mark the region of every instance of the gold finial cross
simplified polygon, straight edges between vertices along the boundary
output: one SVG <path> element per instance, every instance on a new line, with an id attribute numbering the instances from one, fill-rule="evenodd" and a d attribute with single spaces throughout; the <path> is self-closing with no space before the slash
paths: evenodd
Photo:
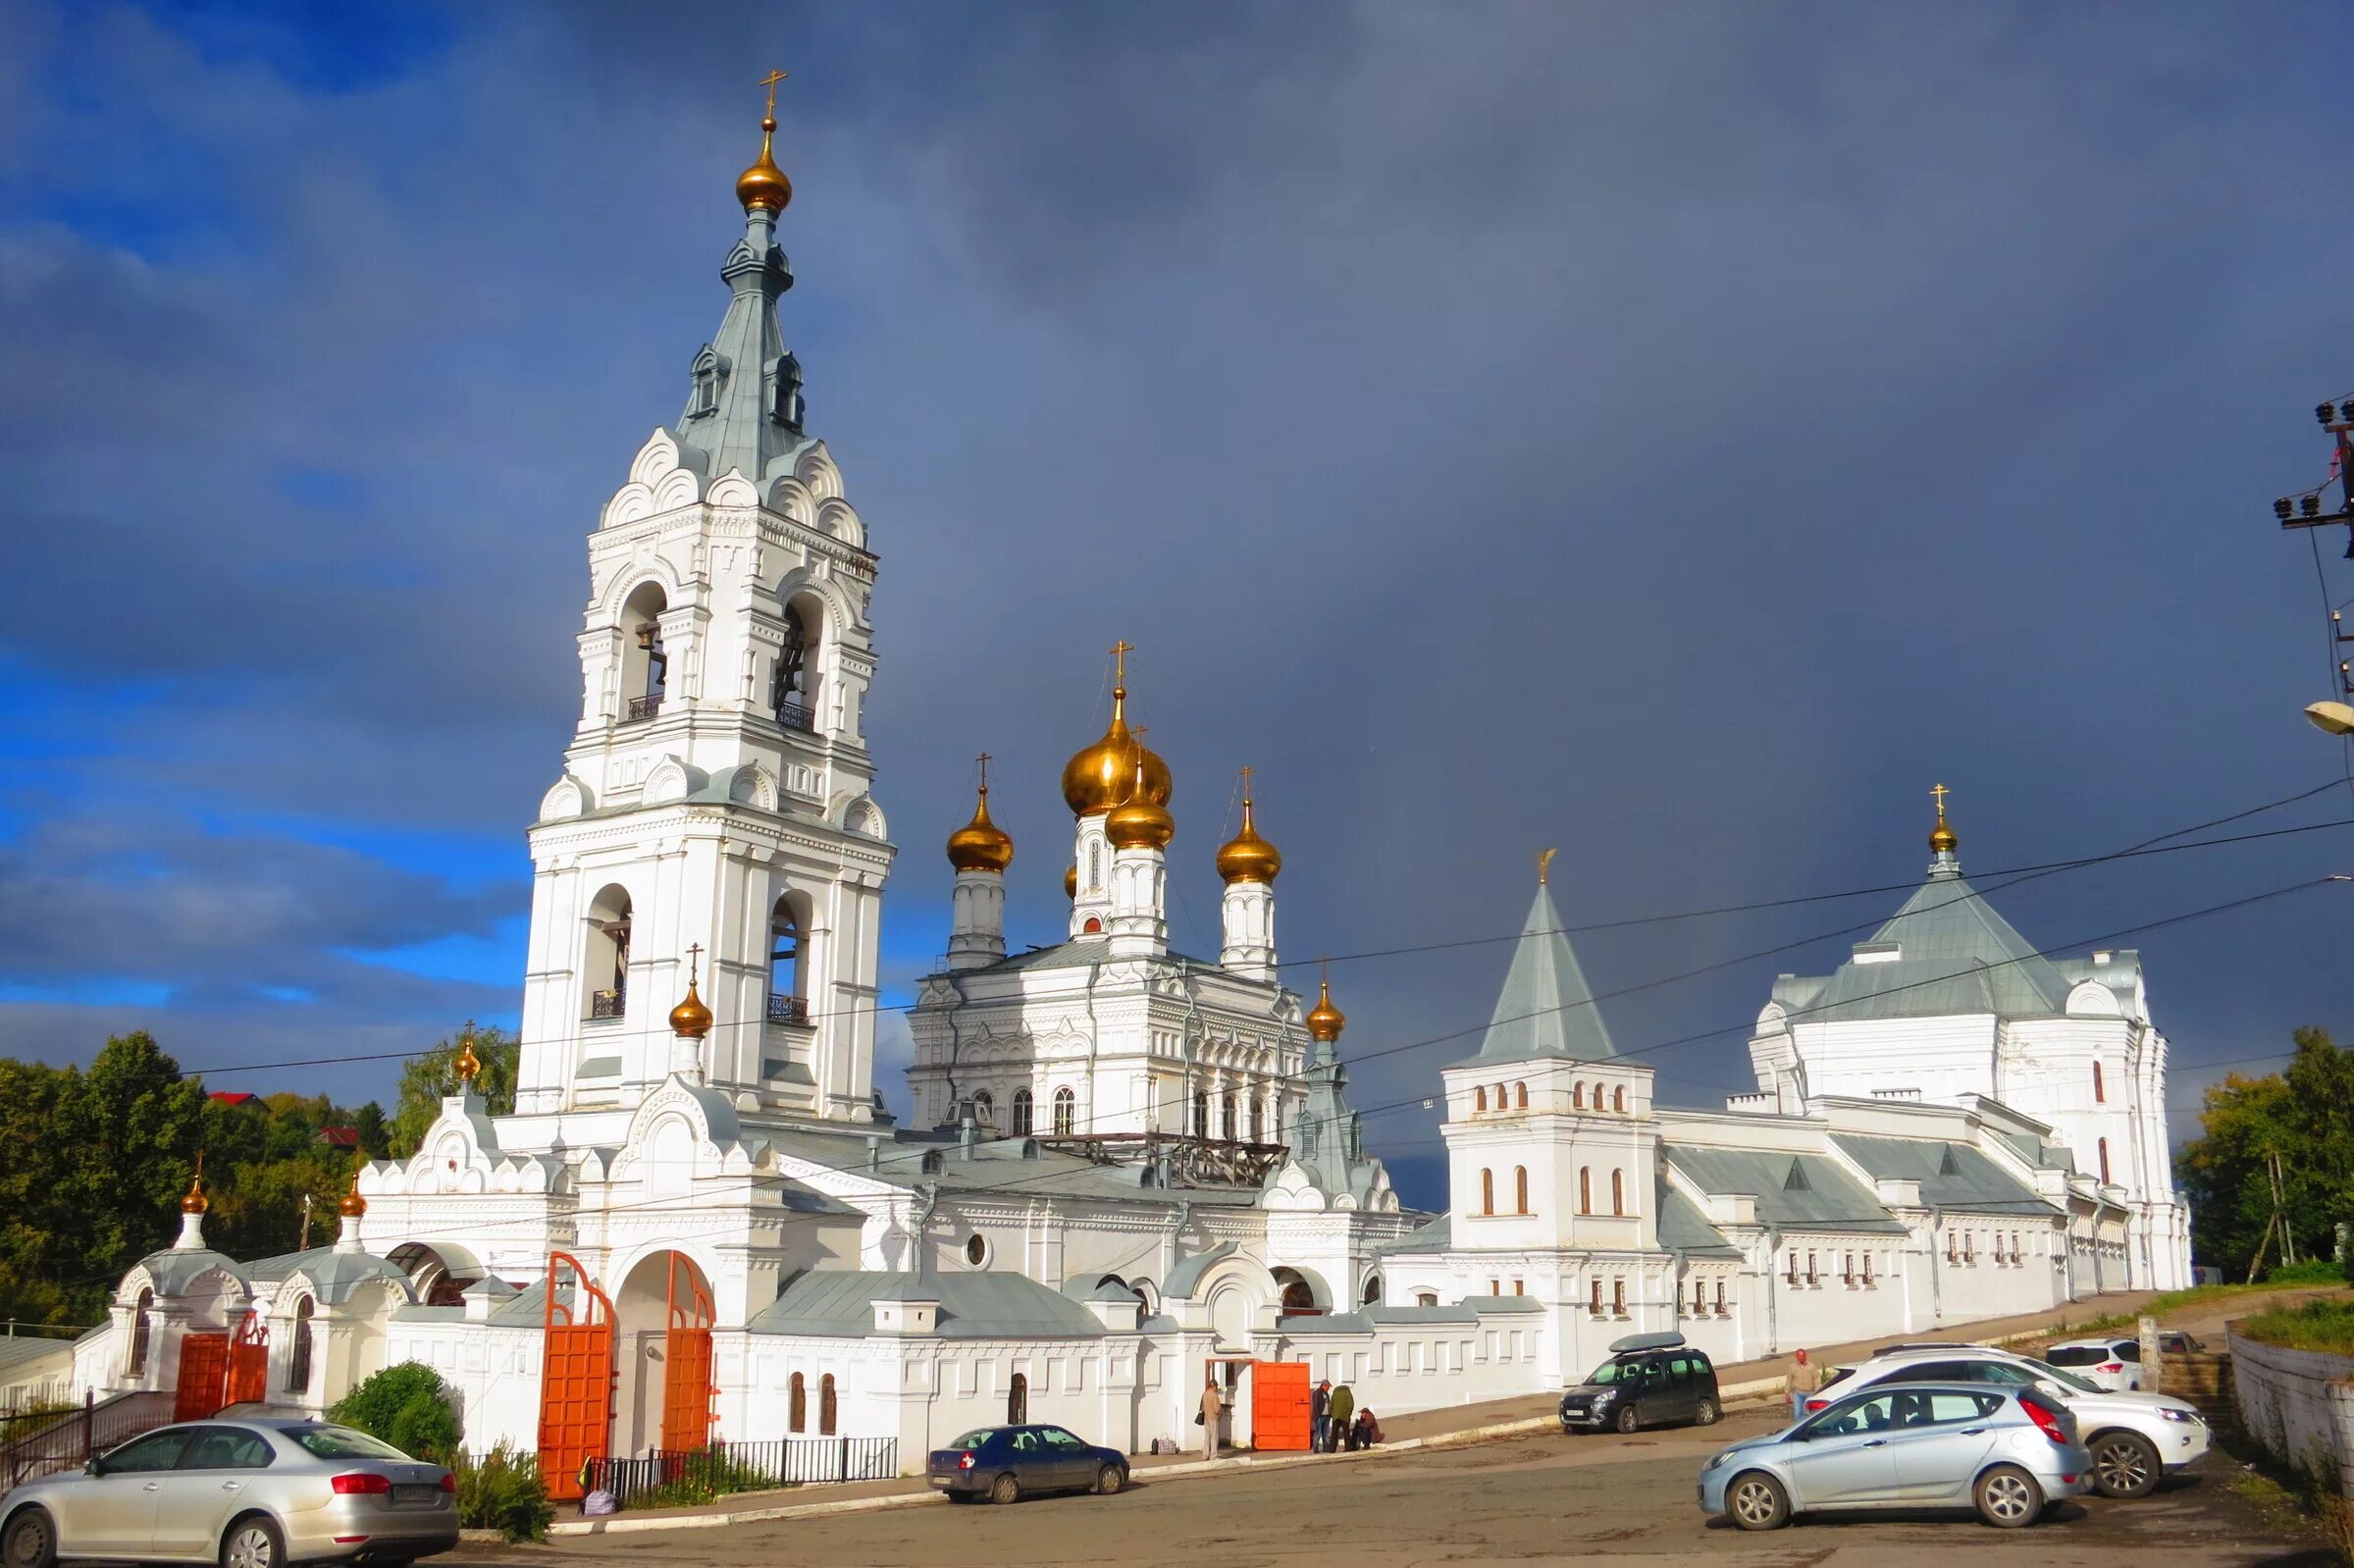
<path id="1" fill-rule="evenodd" d="M 1251 783 L 1255 769 L 1248 765 L 1240 767 L 1240 773 L 1243 803 L 1247 806 L 1251 801 Z"/>
<path id="2" fill-rule="evenodd" d="M 1544 885 L 1547 880 L 1549 863 L 1557 852 L 1555 848 L 1547 848 L 1536 856 L 1540 886 Z"/>
<path id="3" fill-rule="evenodd" d="M 1940 782 L 1933 787 L 1931 793 L 1935 802 L 1938 817 L 1942 821 L 1945 815 L 1945 800 L 1950 790 Z"/>
<path id="4" fill-rule="evenodd" d="M 191 1179 L 201 1180 L 205 1151 L 201 1146 L 195 1153 L 194 1167 Z"/>
<path id="5" fill-rule="evenodd" d="M 992 758 L 990 754 L 985 752 L 978 755 L 977 760 L 979 771 L 979 790 L 984 796 L 988 788 L 988 763 Z"/>
<path id="6" fill-rule="evenodd" d="M 1111 652 L 1116 660 L 1116 685 L 1125 685 L 1125 653 L 1134 651 L 1134 647 L 1122 640 L 1116 642 Z"/>
<path id="7" fill-rule="evenodd" d="M 694 986 L 699 970 L 699 958 L 703 948 L 700 943 L 691 945 L 687 951 L 690 961 L 690 985 Z"/>
<path id="8" fill-rule="evenodd" d="M 788 74 L 780 70 L 773 70 L 760 83 L 767 89 L 766 118 L 773 118 L 776 88 L 777 83 L 788 78 Z"/>

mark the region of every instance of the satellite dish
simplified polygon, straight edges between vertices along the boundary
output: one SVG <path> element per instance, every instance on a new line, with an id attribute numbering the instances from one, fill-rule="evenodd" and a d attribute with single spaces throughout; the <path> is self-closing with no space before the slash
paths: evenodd
<path id="1" fill-rule="evenodd" d="M 2327 734 L 2337 735 L 2354 734 L 2354 706 L 2344 703 L 2324 701 L 2310 704 L 2304 712 L 2313 725 Z"/>

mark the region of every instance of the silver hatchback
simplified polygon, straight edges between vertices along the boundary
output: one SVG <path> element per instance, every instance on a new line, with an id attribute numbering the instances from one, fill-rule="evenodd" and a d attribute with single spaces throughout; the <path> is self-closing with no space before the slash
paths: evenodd
<path id="1" fill-rule="evenodd" d="M 358 1431 L 310 1420 L 215 1420 L 167 1427 L 130 1440 L 91 1462 L 86 1470 L 33 1481 L 0 1497 L 0 1564 L 8 1568 L 51 1568 L 61 1557 L 220 1563 L 225 1568 L 278 1568 L 304 1560 L 398 1564 L 449 1550 L 459 1540 L 453 1479 L 446 1468 L 417 1460 Z"/>
<path id="2" fill-rule="evenodd" d="M 2090 1457 L 2080 1443 L 2075 1419 L 2065 1403 L 2024 1387 L 1909 1384 L 1875 1387 L 1848 1396 L 1783 1432 L 1731 1446 L 1708 1459 L 1700 1477 L 1700 1505 L 1747 1530 L 1776 1529 L 1798 1514 L 1814 1510 L 1970 1507 L 1989 1525 L 2012 1528 L 2034 1524 L 2049 1504 L 2078 1494 L 2089 1487 Z"/>

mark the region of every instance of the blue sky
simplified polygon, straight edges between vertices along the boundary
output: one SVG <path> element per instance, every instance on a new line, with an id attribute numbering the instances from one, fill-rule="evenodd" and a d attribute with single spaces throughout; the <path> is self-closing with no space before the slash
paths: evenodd
<path id="1" fill-rule="evenodd" d="M 887 899 L 886 968 L 903 989 L 944 942 L 942 836 L 963 817 L 971 754 L 996 754 L 1018 941 L 1053 936 L 1068 847 L 1055 773 L 1100 724 L 1103 648 L 1135 642 L 1137 706 L 1177 772 L 1177 938 L 1209 949 L 1235 765 L 1260 768 L 1262 827 L 1284 848 L 1279 934 L 1295 959 L 1510 933 L 1542 846 L 1569 919 L 1595 921 L 1905 881 L 1921 871 L 1929 783 L 1945 780 L 1973 872 L 2098 853 L 2323 783 L 2346 764 L 2296 713 L 2328 691 L 2321 605 L 2354 594 L 2354 568 L 2273 527 L 2268 501 L 2323 477 L 2314 402 L 2350 391 L 2343 207 L 2312 106 L 2332 100 L 2341 18 L 2328 7 L 1810 7 L 1803 17 L 1712 6 L 701 7 L 693 26 L 623 5 L 57 6 L 0 0 L 0 457 L 10 553 L 0 673 L 0 1049 L 64 1062 L 133 1026 L 237 1086 L 277 1086 L 272 1061 L 411 1049 L 517 1007 L 527 822 L 570 727 L 585 533 L 720 315 L 732 175 L 754 151 L 759 74 L 789 68 L 778 155 L 796 183 L 784 329 L 882 561 L 871 732 L 902 859 Z M 1663 1100 L 1699 1103 L 1747 1084 L 1741 1030 L 1780 969 L 1825 970 L 1897 895 L 1594 933 L 1580 950 L 1604 990 L 1724 965 L 1607 1004 L 1622 1048 L 1714 1033 L 1656 1053 Z M 2183 1108 L 2215 1069 L 2343 1019 L 2346 893 L 2322 889 L 2140 938 Z M 2348 835 L 2330 830 L 2044 878 L 1999 901 L 2030 939 L 2057 946 L 2351 866 Z M 1472 948 L 1335 965 L 1356 1054 L 1484 1020 L 1505 955 Z M 1362 1103 L 1413 1100 L 1451 1046 L 1369 1060 Z M 1368 1124 L 1428 1199 L 1431 1121 L 1411 1107 Z M 380 1094 L 392 1069 L 304 1070 L 296 1086 Z M 2251 825 L 2345 818 L 2333 793 Z"/>

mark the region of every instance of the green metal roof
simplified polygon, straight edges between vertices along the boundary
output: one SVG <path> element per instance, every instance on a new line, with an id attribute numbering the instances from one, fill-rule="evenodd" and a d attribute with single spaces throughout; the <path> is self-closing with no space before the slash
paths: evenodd
<path id="1" fill-rule="evenodd" d="M 1829 1158 L 1813 1154 L 1692 1147 L 1661 1143 L 1660 1154 L 1699 1190 L 1709 1194 L 1752 1194 L 1758 1223 L 1779 1228 L 1903 1232 L 1908 1228 L 1892 1217 L 1874 1195 Z"/>
<path id="2" fill-rule="evenodd" d="M 1785 978 L 1776 983 L 1773 998 L 1805 1021 L 1834 1021 L 1989 1014 L 2006 1019 L 2064 1015 L 2070 983 L 1965 882 L 1951 856 L 1941 858 L 1923 886 L 1827 980 Z"/>
<path id="3" fill-rule="evenodd" d="M 800 366 L 785 350 L 776 317 L 776 301 L 792 285 L 791 267 L 773 237 L 770 215 L 757 211 L 748 217 L 745 236 L 735 242 L 722 266 L 722 278 L 731 287 L 731 300 L 714 338 L 698 352 L 691 368 L 692 387 L 686 406 L 672 432 L 685 461 L 708 482 L 736 469 L 764 493 L 768 481 L 792 470 L 794 460 L 811 442 L 803 432 L 798 396 Z"/>
<path id="4" fill-rule="evenodd" d="M 1833 1145 L 1874 1178 L 1918 1179 L 1924 1202 L 1937 1207 L 2000 1213 L 2052 1213 L 2052 1206 L 2007 1174 L 1978 1149 L 1962 1143 L 1833 1133 Z"/>
<path id="5" fill-rule="evenodd" d="M 1022 1276 L 1009 1273 L 932 1274 L 817 1270 L 801 1275 L 747 1325 L 754 1333 L 860 1336 L 874 1333 L 873 1305 L 877 1300 L 938 1300 L 937 1333 L 945 1337 L 1021 1338 L 1098 1336 L 1107 1332 L 1102 1322 L 1080 1304 Z"/>
<path id="6" fill-rule="evenodd" d="M 1663 1170 L 1655 1176 L 1654 1197 L 1657 1233 L 1661 1247 L 1698 1256 L 1741 1257 L 1740 1251 L 1710 1223 L 1698 1205 L 1670 1183 Z"/>
<path id="7" fill-rule="evenodd" d="M 1539 883 L 1491 1021 L 1475 1061 L 1494 1062 L 1549 1057 L 1597 1062 L 1617 1055 L 1545 883 Z"/>

